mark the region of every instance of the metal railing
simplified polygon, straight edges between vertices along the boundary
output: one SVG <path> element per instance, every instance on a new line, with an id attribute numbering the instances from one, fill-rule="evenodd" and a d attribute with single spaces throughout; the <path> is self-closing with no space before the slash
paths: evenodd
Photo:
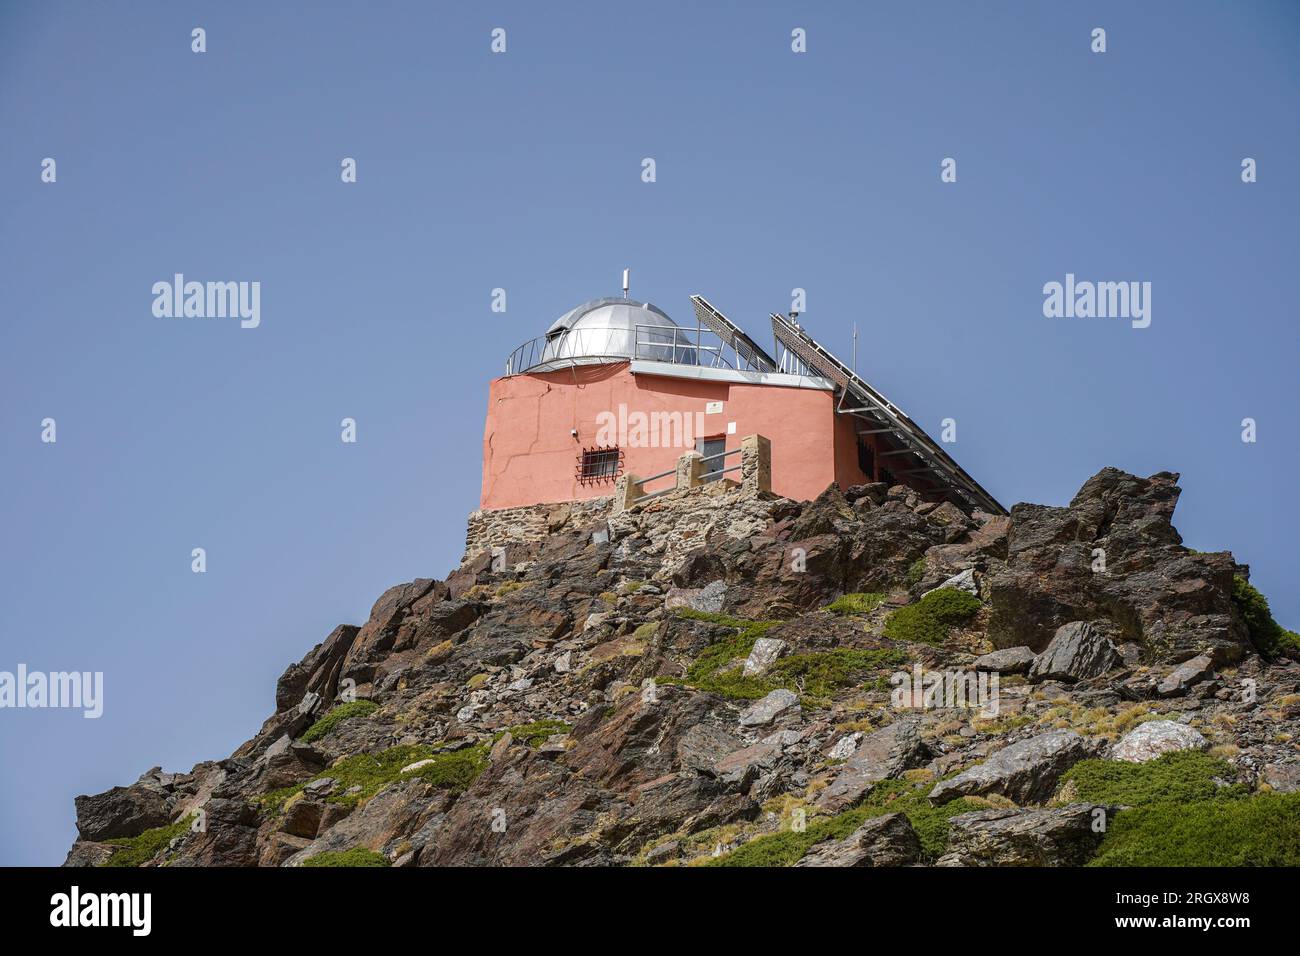
<path id="1" fill-rule="evenodd" d="M 529 340 L 514 350 L 506 360 L 506 376 L 532 371 L 550 371 L 578 365 L 620 362 L 633 359 L 699 367 L 762 371 L 714 332 L 703 327 L 689 328 L 637 324 L 634 329 L 600 328 L 563 330 Z"/>
<path id="2" fill-rule="evenodd" d="M 719 469 L 715 471 L 711 470 L 704 475 L 701 480 L 703 483 L 715 480 L 730 472 L 741 470 L 744 463 L 725 468 Z M 705 457 L 700 460 L 702 464 L 717 460 L 721 460 L 731 455 L 741 452 L 742 448 L 738 447 L 718 454 Z"/>
<path id="3" fill-rule="evenodd" d="M 643 489 L 650 482 L 658 480 L 668 476 L 675 476 L 677 471 L 676 466 L 675 468 L 638 480 L 637 485 Z M 639 503 L 677 490 L 676 482 L 674 481 L 673 485 L 658 491 L 638 496 L 633 503 Z"/>
<path id="4" fill-rule="evenodd" d="M 744 462 L 729 467 L 707 472 L 700 479 L 701 485 L 721 478 L 728 473 L 741 470 Z M 631 504 L 638 504 L 680 489 L 674 480 L 674 484 L 666 488 L 640 495 L 633 499 Z M 738 447 L 698 459 L 698 463 L 703 465 L 711 462 L 723 460 L 729 456 L 741 453 L 742 447 Z M 670 476 L 677 476 L 677 467 L 637 480 L 636 485 L 642 489 L 649 483 Z"/>

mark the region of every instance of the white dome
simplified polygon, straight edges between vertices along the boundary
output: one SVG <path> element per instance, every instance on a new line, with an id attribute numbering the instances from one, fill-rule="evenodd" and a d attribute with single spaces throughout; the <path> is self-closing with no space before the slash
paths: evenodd
<path id="1" fill-rule="evenodd" d="M 578 364 L 595 364 L 639 359 L 665 361 L 695 362 L 695 348 L 669 316 L 655 305 L 625 298 L 611 298 L 592 300 L 567 312 L 552 324 L 545 336 L 535 362 L 528 362 L 517 370 L 543 371 Z"/>

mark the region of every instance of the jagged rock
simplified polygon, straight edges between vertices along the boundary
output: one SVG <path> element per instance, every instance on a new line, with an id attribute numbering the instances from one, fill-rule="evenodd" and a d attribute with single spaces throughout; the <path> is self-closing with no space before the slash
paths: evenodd
<path id="1" fill-rule="evenodd" d="M 799 712 L 798 696 L 787 689 L 776 689 L 746 709 L 739 718 L 739 722 L 742 727 L 752 727 L 766 725 L 781 717 L 791 715 L 797 716 Z"/>
<path id="2" fill-rule="evenodd" d="M 798 741 L 801 735 L 796 731 L 785 730 L 775 732 L 756 743 L 728 754 L 719 759 L 711 770 L 723 782 L 746 788 L 759 771 L 772 769 L 782 755 L 786 747 Z"/>
<path id="3" fill-rule="evenodd" d="M 922 595 L 922 597 L 936 590 L 948 588 L 964 591 L 979 597 L 979 587 L 975 577 L 975 573 L 972 568 L 968 568 L 941 582 L 937 587 L 926 590 Z"/>
<path id="4" fill-rule="evenodd" d="M 1184 694 L 1194 685 L 1200 683 L 1214 672 L 1214 662 L 1212 656 L 1203 654 L 1181 663 L 1160 681 L 1155 689 L 1159 697 L 1172 697 Z"/>
<path id="5" fill-rule="evenodd" d="M 720 727 L 709 724 L 699 724 L 688 729 L 677 745 L 677 758 L 682 767 L 709 772 L 713 772 L 714 765 L 725 756 L 739 748 L 741 743 L 738 739 Z"/>
<path id="6" fill-rule="evenodd" d="M 1098 813 L 1106 813 L 1106 809 L 1090 804 L 1071 804 L 1065 807 L 1032 810 L 994 809 L 958 815 L 949 819 L 949 837 L 947 851 L 936 863 L 940 866 L 1076 866 L 1087 861 L 1104 835 L 1104 830 L 1096 827 Z"/>
<path id="7" fill-rule="evenodd" d="M 828 754 L 829 758 L 835 760 L 847 760 L 853 756 L 864 733 L 859 731 L 841 737 L 831 749 Z"/>
<path id="8" fill-rule="evenodd" d="M 1111 759 L 1132 762 L 1146 762 L 1168 752 L 1190 749 L 1205 749 L 1210 745 L 1205 737 L 1189 725 L 1167 720 L 1155 720 L 1142 723 L 1123 737 L 1112 750 Z"/>
<path id="9" fill-rule="evenodd" d="M 1231 600 L 1232 578 L 1238 568 L 1229 553 L 1197 554 L 1184 548 L 1170 520 L 1180 492 L 1176 474 L 1164 472 L 1142 479 L 1108 467 L 1086 482 L 1066 509 L 1021 503 L 1012 508 L 1006 562 L 990 571 L 984 585 L 993 610 L 988 633 L 997 646 L 1044 647 L 1056 628 L 1071 621 L 1110 618 L 1123 628 L 1126 640 L 1141 640 L 1155 656 L 1209 652 L 1219 661 L 1237 660 L 1249 643 Z"/>
<path id="10" fill-rule="evenodd" d="M 750 653 L 743 666 L 743 675 L 749 677 L 758 676 L 766 672 L 788 649 L 787 642 L 778 638 L 771 638 L 761 637 L 756 640 Z"/>
<path id="11" fill-rule="evenodd" d="M 861 485 L 851 486 L 844 491 L 844 497 L 847 502 L 855 504 L 864 499 L 872 505 L 879 505 L 884 503 L 889 486 L 882 482 L 875 482 Z"/>
<path id="12" fill-rule="evenodd" d="M 338 691 L 338 680 L 343 661 L 360 628 L 350 625 L 339 625 L 322 643 L 317 645 L 299 662 L 290 666 L 280 677 L 276 686 L 276 711 L 285 711 L 299 703 L 307 694 L 312 693 L 325 700 L 333 700 Z"/>
<path id="13" fill-rule="evenodd" d="M 99 794 L 78 796 L 75 800 L 78 833 L 82 841 L 96 842 L 115 838 L 136 836 L 148 829 L 166 825 L 170 820 L 165 797 L 160 790 L 141 786 L 116 787 Z"/>
<path id="14" fill-rule="evenodd" d="M 978 657 L 973 663 L 973 667 L 978 670 L 1000 673 L 1019 674 L 1026 673 L 1037 657 L 1029 647 L 1015 647 L 996 650 Z"/>
<path id="15" fill-rule="evenodd" d="M 1284 764 L 1269 764 L 1264 767 L 1261 776 L 1262 782 L 1275 792 L 1290 793 L 1300 790 L 1300 763 L 1286 763 Z"/>
<path id="16" fill-rule="evenodd" d="M 431 817 L 441 812 L 447 803 L 447 795 L 418 779 L 401 781 L 368 800 L 359 809 L 327 828 L 322 825 L 318 835 L 309 845 L 288 858 L 285 865 L 292 866 L 300 865 L 305 859 L 323 852 L 336 852 L 359 847 L 386 854 L 416 831 Z M 481 822 L 485 830 L 490 817 L 486 815 Z"/>
<path id="17" fill-rule="evenodd" d="M 1101 676 L 1120 663 L 1120 658 L 1112 643 L 1089 622 L 1077 621 L 1061 626 L 1045 650 L 1035 658 L 1027 673 L 1031 681 L 1052 680 L 1075 682 Z"/>
<path id="18" fill-rule="evenodd" d="M 900 813 L 893 813 L 869 819 L 847 838 L 817 845 L 795 864 L 801 867 L 863 867 L 906 866 L 919 862 L 922 852 L 920 841 L 908 818 Z"/>
<path id="19" fill-rule="evenodd" d="M 96 867 L 105 864 L 116 848 L 108 844 L 77 840 L 72 846 L 63 864 L 66 867 Z"/>
<path id="20" fill-rule="evenodd" d="M 656 846 L 646 854 L 646 862 L 650 865 L 658 865 L 679 857 L 681 853 L 681 842 L 677 840 L 670 840 Z"/>
<path id="21" fill-rule="evenodd" d="M 1058 730 L 1035 736 L 1007 746 L 982 763 L 936 785 L 929 797 L 931 803 L 938 806 L 960 797 L 998 793 L 1019 804 L 1041 802 L 1050 797 L 1061 775 L 1078 761 L 1092 755 L 1094 748 L 1087 740 L 1072 730 Z"/>
<path id="22" fill-rule="evenodd" d="M 698 589 L 686 588 L 671 588 L 665 598 L 664 606 L 668 609 L 679 607 L 686 607 L 700 612 L 717 613 L 722 610 L 727 591 L 726 583 L 721 580 L 715 580 Z"/>
<path id="23" fill-rule="evenodd" d="M 323 807 L 319 802 L 309 799 L 299 799 L 286 806 L 281 828 L 285 833 L 310 840 L 315 838 L 322 818 Z"/>
<path id="24" fill-rule="evenodd" d="M 325 796 L 330 794 L 337 786 L 337 782 L 334 778 L 328 777 L 324 777 L 308 782 L 304 788 L 304 792 L 314 796 Z"/>
<path id="25" fill-rule="evenodd" d="M 817 806 L 824 811 L 835 813 L 856 802 L 880 781 L 897 776 L 905 770 L 915 767 L 928 757 L 928 750 L 920 738 L 918 718 L 908 717 L 896 721 L 862 739 L 853 755 L 842 768 L 832 784 L 818 795 Z"/>
<path id="26" fill-rule="evenodd" d="M 205 823 L 203 832 L 187 832 L 183 845 L 183 852 L 168 862 L 173 866 L 252 866 L 257 864 L 260 857 L 258 846 L 258 810 L 243 800 L 213 797 L 204 804 Z"/>

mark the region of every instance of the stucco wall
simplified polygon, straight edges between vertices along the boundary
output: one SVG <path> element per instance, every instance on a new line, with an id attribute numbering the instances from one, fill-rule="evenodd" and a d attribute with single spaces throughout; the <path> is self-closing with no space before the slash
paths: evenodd
<path id="1" fill-rule="evenodd" d="M 617 413 L 621 403 L 631 412 L 706 412 L 707 402 L 723 402 L 723 412 L 704 415 L 704 437 L 726 434 L 729 423 L 735 422 L 735 433 L 727 435 L 727 449 L 739 448 L 742 436 L 759 433 L 771 439 L 773 492 L 799 501 L 814 498 L 838 477 L 859 481 L 851 423 L 834 413 L 833 393 L 817 389 L 688 379 L 632 373 L 626 363 L 497 378 L 490 385 L 485 431 L 481 507 L 485 509 L 511 508 L 535 503 L 590 499 L 611 494 L 613 481 L 582 484 L 575 479 L 576 464 L 583 447 L 597 446 L 598 416 L 603 412 Z M 624 471 L 643 476 L 671 470 L 684 449 L 679 442 L 659 447 L 624 447 Z M 649 484 L 647 492 L 671 486 L 671 476 Z M 844 440 L 836 431 L 848 427 L 847 451 L 842 450 Z M 739 454 L 726 459 L 726 465 L 739 464 Z"/>

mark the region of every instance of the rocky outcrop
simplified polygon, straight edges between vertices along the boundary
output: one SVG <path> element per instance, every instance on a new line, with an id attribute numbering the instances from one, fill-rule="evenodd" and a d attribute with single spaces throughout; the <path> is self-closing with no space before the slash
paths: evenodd
<path id="1" fill-rule="evenodd" d="M 167 803 L 163 790 L 137 784 L 132 787 L 116 787 L 97 795 L 76 797 L 77 831 L 81 840 L 96 841 L 135 836 L 147 829 L 164 825 L 170 822 Z"/>
<path id="2" fill-rule="evenodd" d="M 939 806 L 960 797 L 999 794 L 1018 804 L 1041 802 L 1050 797 L 1063 773 L 1080 760 L 1094 754 L 1098 748 L 1073 730 L 1058 730 L 1026 739 L 1000 750 L 986 761 L 938 784 L 931 793 L 929 801 Z"/>
<path id="3" fill-rule="evenodd" d="M 592 504 L 517 516 L 479 515 L 470 537 L 491 547 L 473 552 L 445 580 L 419 579 L 386 590 L 359 626 L 341 625 L 280 676 L 270 717 L 228 757 L 173 774 L 154 767 L 131 785 L 76 799 L 79 834 L 67 864 L 102 865 L 128 844 L 152 866 L 296 866 L 322 853 L 365 849 L 399 866 L 668 864 L 701 862 L 771 837 L 788 852 L 788 830 L 834 823 L 836 837 L 799 850 L 801 866 L 951 865 L 1073 865 L 1093 852 L 1092 805 L 1054 807 L 1062 774 L 1087 756 L 1142 761 L 1171 750 L 1225 743 L 1239 785 L 1282 790 L 1298 786 L 1292 742 L 1300 732 L 1300 665 L 1254 655 L 1232 600 L 1232 576 L 1247 573 L 1227 554 L 1197 554 L 1182 547 L 1170 520 L 1178 491 L 1173 474 L 1141 479 L 1108 468 L 1089 481 L 1067 507 L 1017 505 L 1007 517 L 965 512 L 900 486 L 832 487 L 809 503 L 714 484 L 659 497 L 616 515 Z M 899 672 L 1001 676 L 996 713 L 946 707 L 903 707 L 890 692 Z M 958 618 L 914 633 L 886 625 L 893 614 L 940 587 L 961 592 Z M 946 806 L 964 796 L 992 807 L 952 817 L 945 852 L 933 850 L 943 828 L 908 821 L 919 805 Z M 1127 734 L 1136 707 L 1165 708 Z"/>
<path id="4" fill-rule="evenodd" d="M 1073 682 L 1099 677 L 1120 663 L 1121 659 L 1110 640 L 1089 622 L 1071 622 L 1059 628 L 1045 650 L 1035 658 L 1028 671 L 1029 680 L 1055 680 Z"/>
<path id="5" fill-rule="evenodd" d="M 1231 601 L 1232 576 L 1240 571 L 1229 553 L 1194 553 L 1183 547 L 1171 520 L 1180 493 L 1176 474 L 1163 472 L 1144 480 L 1108 467 L 1087 482 L 1066 508 L 1019 504 L 1012 509 L 1006 562 L 989 574 L 986 584 L 993 611 L 988 632 L 996 645 L 1044 648 L 1059 627 L 1072 621 L 1106 619 L 1113 621 L 1124 639 L 1140 642 L 1149 658 L 1185 652 L 1209 653 L 1219 660 L 1237 660 L 1249 641 Z"/>
<path id="6" fill-rule="evenodd" d="M 835 778 L 833 783 L 820 794 L 817 800 L 818 808 L 830 812 L 836 812 L 858 801 L 877 783 L 896 776 L 922 762 L 929 753 L 919 735 L 919 720 L 903 718 L 862 739 L 853 754 Z"/>
<path id="7" fill-rule="evenodd" d="M 1106 808 L 1089 804 L 1071 804 L 1065 807 L 1030 810 L 996 809 L 959 815 L 949 819 L 949 849 L 936 863 L 941 866 L 1073 866 L 1085 863 L 1100 842 L 1104 832 Z"/>
<path id="8" fill-rule="evenodd" d="M 899 812 L 869 819 L 848 837 L 842 840 L 819 844 L 795 865 L 802 867 L 884 867 L 912 865 L 920 861 L 922 854 L 920 841 L 908 818 Z"/>

